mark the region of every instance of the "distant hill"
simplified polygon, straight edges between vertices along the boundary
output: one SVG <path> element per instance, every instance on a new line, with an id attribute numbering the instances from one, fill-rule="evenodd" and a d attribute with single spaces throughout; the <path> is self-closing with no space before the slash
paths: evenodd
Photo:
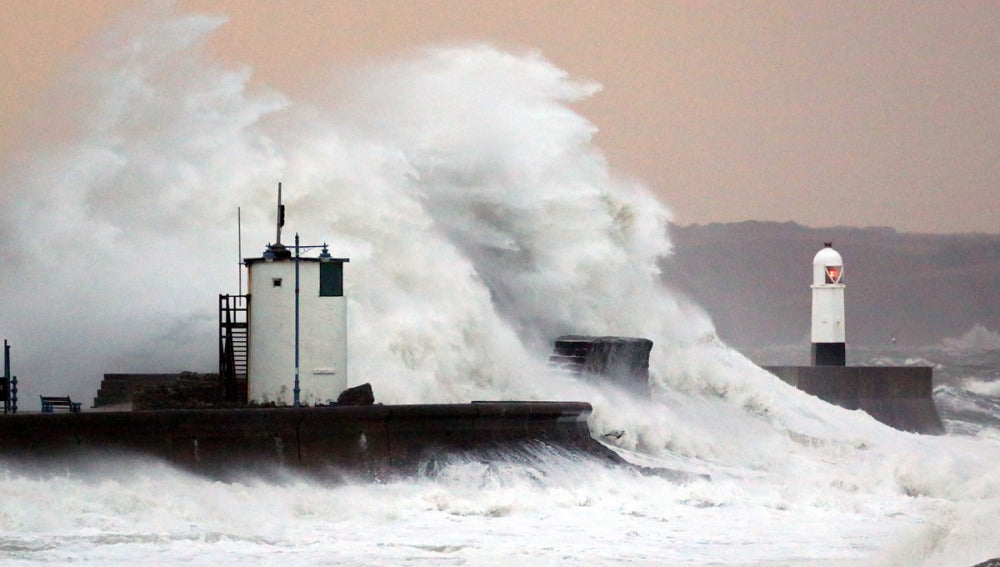
<path id="1" fill-rule="evenodd" d="M 900 346 L 922 346 L 939 343 L 943 338 L 961 335 L 977 324 L 1000 331 L 1000 234 L 972 234 L 938 235 L 901 233 L 889 228 L 861 228 L 841 227 L 814 229 L 793 223 L 751 222 L 670 227 L 670 236 L 675 246 L 675 254 L 662 262 L 664 282 L 694 299 L 711 314 L 720 337 L 738 348 L 754 349 L 809 342 L 811 264 L 814 254 L 829 240 L 842 255 L 845 263 L 847 344 L 880 347 L 895 337 Z"/>

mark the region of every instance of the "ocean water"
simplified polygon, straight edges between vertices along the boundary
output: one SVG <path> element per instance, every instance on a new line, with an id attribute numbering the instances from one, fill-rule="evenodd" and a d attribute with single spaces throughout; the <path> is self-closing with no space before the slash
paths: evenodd
<path id="1" fill-rule="evenodd" d="M 442 47 L 333 70 L 307 101 L 251 82 L 252 68 L 222 65 L 205 54 L 205 42 L 225 21 L 160 5 L 122 18 L 87 47 L 36 111 L 28 140 L 2 167 L 12 189 L 3 193 L 0 331 L 12 342 L 24 400 L 56 390 L 87 400 L 104 372 L 211 369 L 215 350 L 215 293 L 237 291 L 236 207 L 242 207 L 244 256 L 256 256 L 273 234 L 274 185 L 283 181 L 288 224 L 308 242 L 328 241 L 334 255 L 352 258 L 345 275 L 349 305 L 351 383 L 370 382 L 384 403 L 461 402 L 476 399 L 581 399 L 593 402 L 592 433 L 625 432 L 612 447 L 634 463 L 687 472 L 687 481 L 648 475 L 540 447 L 526 454 L 454 458 L 417 478 L 323 482 L 301 477 L 220 481 L 190 475 L 158 462 L 122 457 L 80 466 L 33 469 L 11 461 L 0 462 L 0 558 L 6 564 L 90 562 L 97 564 L 397 564 L 877 565 L 970 565 L 1000 554 L 1000 419 L 996 333 L 984 328 L 917 352 L 871 352 L 873 363 L 931 363 L 942 380 L 934 393 L 950 434 L 930 438 L 891 430 L 862 413 L 832 407 L 787 386 L 720 341 L 704 311 L 661 285 L 656 260 L 670 251 L 668 209 L 625 172 L 612 171 L 593 139 L 597 127 L 572 109 L 574 102 L 597 94 L 599 86 L 569 76 L 537 52 L 510 52 L 483 44 Z M 549 374 L 544 363 L 552 338 L 563 333 L 639 335 L 653 339 L 651 400 Z"/>

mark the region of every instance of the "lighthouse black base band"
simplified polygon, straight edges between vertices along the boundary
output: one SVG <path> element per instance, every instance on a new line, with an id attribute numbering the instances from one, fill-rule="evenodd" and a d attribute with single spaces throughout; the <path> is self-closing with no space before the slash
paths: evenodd
<path id="1" fill-rule="evenodd" d="M 813 343 L 811 354 L 812 365 L 817 366 L 846 366 L 846 352 L 845 343 Z"/>

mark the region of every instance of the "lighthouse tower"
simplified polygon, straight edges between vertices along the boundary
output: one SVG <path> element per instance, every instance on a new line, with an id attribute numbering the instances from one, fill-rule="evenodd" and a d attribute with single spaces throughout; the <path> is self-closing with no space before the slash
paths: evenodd
<path id="1" fill-rule="evenodd" d="M 813 262 L 812 305 L 812 366 L 766 366 L 765 368 L 790 385 L 830 403 L 852 410 L 863 410 L 879 421 L 901 430 L 941 435 L 945 430 L 933 401 L 933 368 L 912 366 L 899 367 L 887 366 L 846 366 L 845 311 L 843 273 L 844 267 L 841 255 L 828 242 L 815 256 Z"/>
<path id="2" fill-rule="evenodd" d="M 269 244 L 261 257 L 244 259 L 248 271 L 249 311 L 247 318 L 249 340 L 247 378 L 247 398 L 249 402 L 265 403 L 272 402 L 282 405 L 315 405 L 336 399 L 347 386 L 347 312 L 343 281 L 344 265 L 349 259 L 331 257 L 326 245 L 300 245 L 297 233 L 294 245 L 287 247 L 281 243 L 281 229 L 284 222 L 284 206 L 280 204 L 280 185 L 276 244 Z M 314 249 L 322 249 L 317 256 Z"/>
<path id="3" fill-rule="evenodd" d="M 832 248 L 832 243 L 828 242 L 815 256 L 813 262 L 811 343 L 812 347 L 811 359 L 814 366 L 844 366 L 846 362 L 844 302 L 843 263 L 841 255 Z"/>

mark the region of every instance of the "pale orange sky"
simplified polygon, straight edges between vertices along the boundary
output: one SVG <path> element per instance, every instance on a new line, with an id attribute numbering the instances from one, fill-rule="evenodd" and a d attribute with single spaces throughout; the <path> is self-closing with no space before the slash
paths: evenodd
<path id="1" fill-rule="evenodd" d="M 575 77 L 600 82 L 605 90 L 576 107 L 601 130 L 595 142 L 605 151 L 617 173 L 642 180 L 674 211 L 677 224 L 747 220 L 791 220 L 812 226 L 877 225 L 918 232 L 1000 232 L 1000 2 L 640 2 L 519 0 L 506 2 L 426 1 L 191 0 L 179 2 L 179 10 L 228 14 L 230 21 L 214 38 L 210 48 L 222 60 L 252 65 L 256 80 L 297 97 L 308 97 L 325 68 L 429 45 L 475 40 L 512 48 L 535 48 Z M 29 128 L 25 115 L 89 39 L 115 15 L 136 5 L 134 0 L 81 1 L 3 0 L 0 4 L 0 150 L 9 155 Z"/>

